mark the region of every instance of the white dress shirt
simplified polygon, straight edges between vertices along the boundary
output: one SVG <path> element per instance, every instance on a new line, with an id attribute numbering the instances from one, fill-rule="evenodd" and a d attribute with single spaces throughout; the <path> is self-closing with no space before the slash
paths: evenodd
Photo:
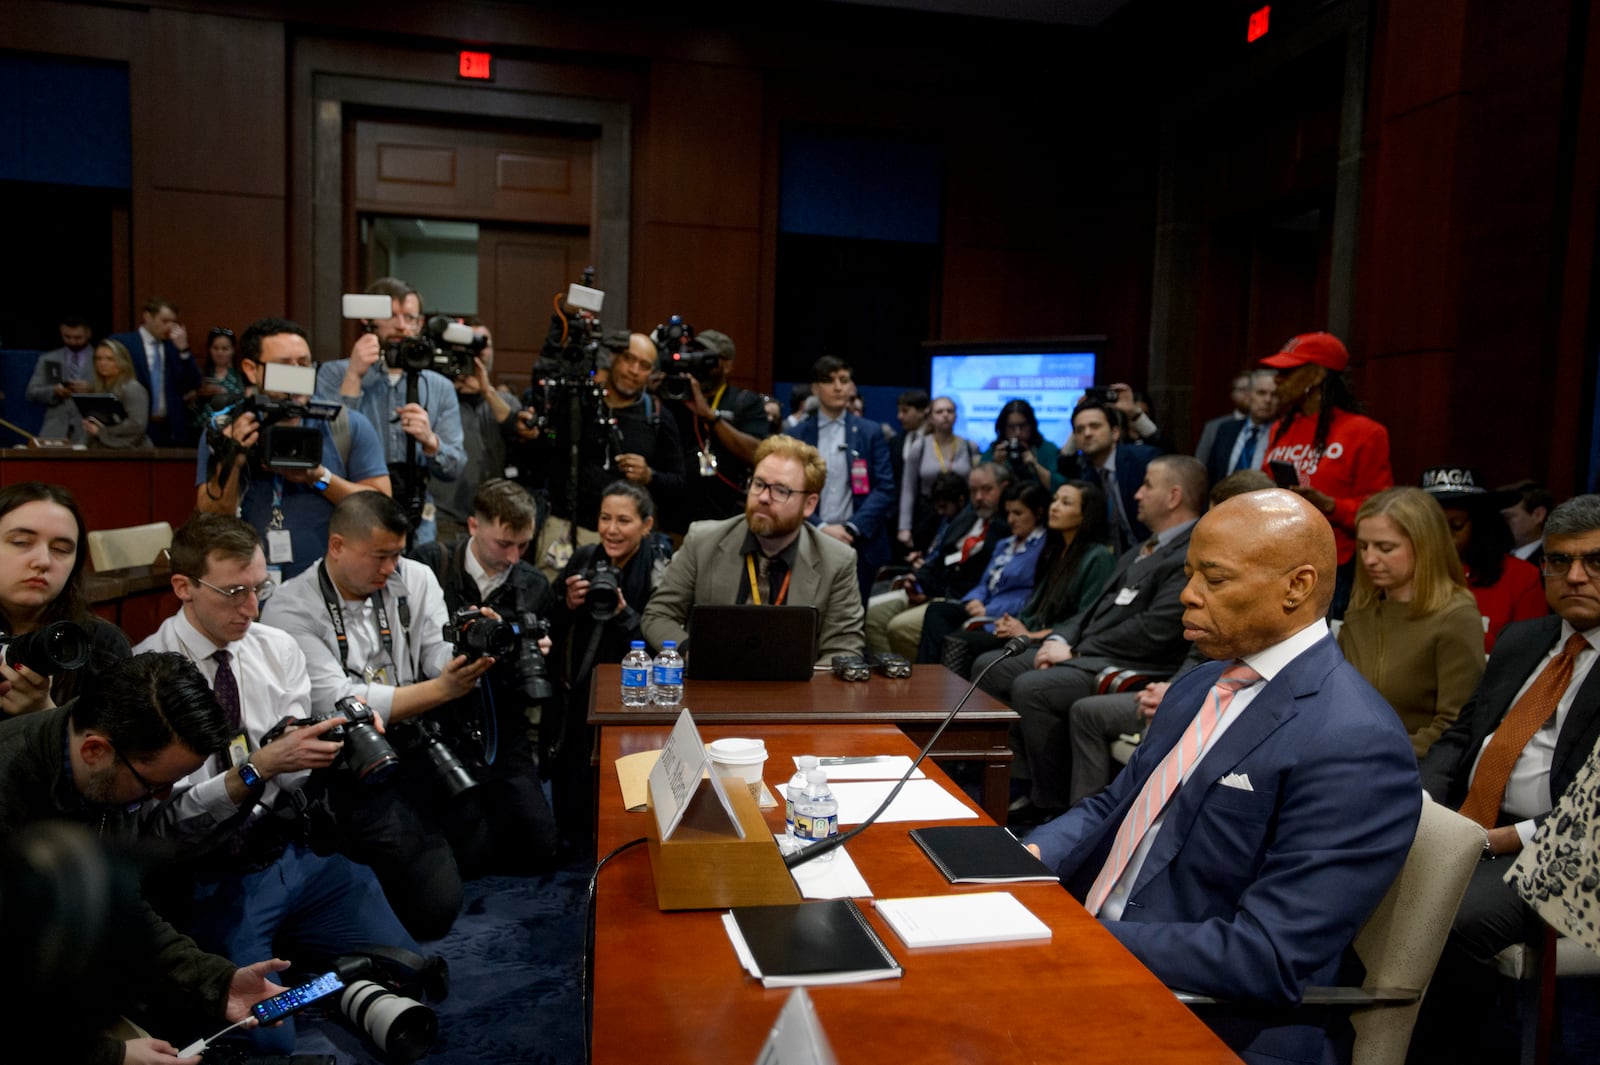
<path id="1" fill-rule="evenodd" d="M 491 574 L 478 560 L 470 540 L 464 551 L 464 567 L 466 572 L 474 581 L 479 591 L 479 605 L 490 598 L 505 581 L 509 575 L 511 567 L 507 566 L 498 572 Z"/>
<path id="2" fill-rule="evenodd" d="M 217 650 L 227 650 L 232 656 L 230 664 L 239 690 L 242 724 L 252 750 L 258 749 L 260 737 L 284 717 L 309 718 L 311 710 L 311 688 L 304 656 L 293 637 L 281 630 L 255 622 L 241 639 L 221 648 L 196 628 L 182 609 L 133 649 L 135 654 L 153 651 L 179 653 L 190 659 L 209 684 L 214 684 L 218 663 L 211 657 Z M 212 757 L 176 785 L 172 801 L 162 807 L 157 819 L 180 838 L 205 838 L 240 811 L 227 794 L 225 775 L 219 771 L 218 758 Z M 310 771 L 299 771 L 268 780 L 258 802 L 270 807 L 284 789 L 298 789 Z"/>
<path id="3" fill-rule="evenodd" d="M 1296 658 L 1330 633 L 1325 620 L 1319 620 L 1277 644 L 1244 658 L 1243 663 L 1259 673 L 1262 679 L 1236 692 L 1222 719 L 1218 722 L 1202 748 L 1200 755 L 1188 767 L 1179 785 L 1180 790 L 1231 725 L 1241 717 L 1268 683 Z M 1147 830 L 1097 916 L 1104 920 L 1119 920 L 1126 904 L 1129 890 L 1137 881 L 1140 870 L 1161 828 L 1166 811 L 1178 797 L 1175 791 L 1173 797 Z"/>

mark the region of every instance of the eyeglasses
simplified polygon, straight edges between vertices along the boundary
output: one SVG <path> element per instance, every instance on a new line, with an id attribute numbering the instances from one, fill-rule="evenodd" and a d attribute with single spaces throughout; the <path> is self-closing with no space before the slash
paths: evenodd
<path id="1" fill-rule="evenodd" d="M 1600 580 L 1600 553 L 1594 553 L 1578 556 L 1548 552 L 1542 559 L 1542 571 L 1545 577 L 1563 577 L 1569 574 L 1573 563 L 1579 560 L 1589 579 Z"/>
<path id="2" fill-rule="evenodd" d="M 203 579 L 195 578 L 197 583 L 216 592 L 231 601 L 247 593 L 253 593 L 258 602 L 264 602 L 270 598 L 277 587 L 273 581 L 268 580 L 254 586 L 246 585 L 237 585 L 226 588 L 219 587 L 211 584 Z"/>
<path id="3" fill-rule="evenodd" d="M 126 757 L 118 750 L 113 748 L 115 755 L 127 768 L 141 787 L 145 789 L 145 794 L 137 801 L 142 803 L 152 798 L 165 798 L 175 786 L 175 782 L 155 785 L 148 781 Z"/>
<path id="4" fill-rule="evenodd" d="M 759 497 L 763 492 L 768 492 L 773 500 L 778 503 L 786 503 L 796 494 L 797 490 L 786 485 L 767 482 L 757 477 L 752 477 L 748 483 L 747 490 L 750 495 Z"/>
<path id="5" fill-rule="evenodd" d="M 231 339 L 235 338 L 235 334 L 233 330 L 225 327 L 216 327 L 211 329 L 208 335 L 209 340 L 221 336 L 225 336 Z"/>

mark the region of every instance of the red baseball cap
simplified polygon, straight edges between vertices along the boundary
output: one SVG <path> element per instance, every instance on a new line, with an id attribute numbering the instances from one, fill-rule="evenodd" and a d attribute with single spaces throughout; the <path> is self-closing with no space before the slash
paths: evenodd
<path id="1" fill-rule="evenodd" d="M 1338 337 L 1326 332 L 1315 332 L 1295 336 L 1285 343 L 1278 353 L 1260 360 L 1260 365 L 1276 369 L 1291 369 L 1307 364 L 1321 365 L 1334 372 L 1344 371 L 1349 361 L 1348 351 Z"/>

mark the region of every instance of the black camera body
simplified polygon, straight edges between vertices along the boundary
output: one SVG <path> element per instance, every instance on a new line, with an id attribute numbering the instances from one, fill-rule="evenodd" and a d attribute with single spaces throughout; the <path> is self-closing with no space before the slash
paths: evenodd
<path id="1" fill-rule="evenodd" d="M 343 717 L 345 721 L 325 732 L 323 738 L 344 743 L 340 761 L 363 783 L 375 785 L 387 779 L 399 765 L 399 759 L 388 742 L 375 726 L 376 715 L 372 709 L 354 696 L 346 696 L 335 703 L 331 711 L 321 714 L 313 713 L 312 720 L 319 721 Z"/>
<path id="2" fill-rule="evenodd" d="M 477 374 L 475 360 L 488 344 L 488 336 L 474 334 L 469 326 L 444 316 L 436 315 L 427 320 L 422 333 L 415 337 L 404 337 L 390 342 L 383 350 L 383 358 L 387 367 L 409 373 L 418 373 L 430 369 L 454 380 Z"/>
<path id="3" fill-rule="evenodd" d="M 226 434 L 227 427 L 244 414 L 254 414 L 259 423 L 258 438 L 248 451 L 251 458 L 270 468 L 292 470 L 311 470 L 323 465 L 323 432 L 315 425 L 286 424 L 291 420 L 312 421 L 328 421 L 338 416 L 339 404 L 316 402 L 299 403 L 258 393 L 248 396 L 234 394 L 220 398 L 220 405 L 213 411 L 207 424 L 208 443 L 213 455 L 218 456 L 236 446 Z"/>
<path id="4" fill-rule="evenodd" d="M 550 698 L 554 693 L 549 681 L 544 658 L 538 647 L 538 640 L 550 632 L 549 623 L 528 611 L 508 620 L 497 620 L 487 617 L 480 609 L 462 608 L 443 627 L 443 637 L 451 643 L 454 655 L 465 655 L 470 661 L 489 655 L 497 659 L 497 671 L 503 662 L 509 667 L 524 695 L 533 703 Z"/>
<path id="5" fill-rule="evenodd" d="M 1015 473 L 1022 475 L 1030 475 L 1023 455 L 1030 450 L 1028 443 L 1020 438 L 1010 437 L 1002 441 L 999 450 L 1004 456 L 1004 460 Z"/>
<path id="6" fill-rule="evenodd" d="M 664 375 L 659 387 L 661 395 L 665 398 L 682 401 L 688 399 L 692 393 L 689 378 L 693 377 L 704 383 L 717 365 L 719 356 L 714 352 L 704 350 L 694 339 L 695 329 L 679 315 L 672 315 L 666 323 L 658 325 L 652 336 L 657 348 L 659 368 Z"/>
<path id="7" fill-rule="evenodd" d="M 585 597 L 584 605 L 590 616 L 597 621 L 606 621 L 616 615 L 618 608 L 618 597 L 622 576 L 621 571 L 616 568 L 602 552 L 597 551 L 594 558 L 582 573 L 582 578 L 589 582 Z"/>

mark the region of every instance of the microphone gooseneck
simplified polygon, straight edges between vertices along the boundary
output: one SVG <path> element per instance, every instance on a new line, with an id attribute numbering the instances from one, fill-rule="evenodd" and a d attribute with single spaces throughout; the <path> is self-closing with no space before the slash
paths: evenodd
<path id="1" fill-rule="evenodd" d="M 1001 653 L 979 672 L 959 701 L 948 713 L 924 745 L 912 764 L 878 807 L 862 822 L 849 831 L 809 845 L 784 857 L 786 867 L 793 868 L 831 851 L 865 830 L 886 810 L 929 753 L 947 727 L 964 706 L 988 671 L 1002 660 L 1015 656 L 1028 648 L 1029 642 L 1026 636 L 1015 636 L 1008 640 Z"/>

